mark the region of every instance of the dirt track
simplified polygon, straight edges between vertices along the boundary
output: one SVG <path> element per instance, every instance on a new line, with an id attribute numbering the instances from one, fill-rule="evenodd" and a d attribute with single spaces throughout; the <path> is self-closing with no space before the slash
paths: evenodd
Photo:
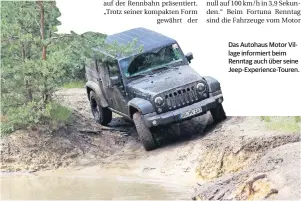
<path id="1" fill-rule="evenodd" d="M 3 139 L 1 143 L 2 147 L 1 152 L 2 157 L 1 164 L 1 171 L 25 171 L 52 170 L 57 168 L 76 167 L 82 172 L 99 171 L 106 169 L 110 171 L 155 178 L 165 178 L 169 180 L 181 180 L 192 183 L 199 181 L 195 188 L 194 199 L 244 199 L 249 198 L 262 199 L 268 195 L 281 199 L 300 198 L 301 194 L 299 188 L 293 188 L 301 184 L 300 180 L 291 178 L 298 178 L 300 165 L 300 133 L 292 134 L 286 134 L 267 130 L 262 122 L 257 117 L 230 117 L 225 121 L 217 125 L 211 126 L 211 117 L 210 113 L 198 118 L 161 130 L 161 147 L 151 152 L 146 152 L 139 142 L 134 126 L 118 116 L 114 116 L 113 120 L 108 127 L 103 127 L 93 122 L 85 89 L 69 89 L 60 91 L 56 94 L 58 99 L 74 109 L 75 119 L 71 125 L 62 126 L 59 130 L 53 131 L 46 126 L 39 128 L 32 128 L 28 131 L 19 131 L 15 134 Z M 246 191 L 257 187 L 243 184 L 249 180 L 255 178 L 260 175 L 260 189 L 266 190 Z M 289 192 L 292 197 L 287 197 L 285 192 Z"/>

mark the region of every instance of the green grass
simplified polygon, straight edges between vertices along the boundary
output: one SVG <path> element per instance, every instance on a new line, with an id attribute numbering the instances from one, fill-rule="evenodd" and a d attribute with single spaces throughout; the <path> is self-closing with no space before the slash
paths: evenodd
<path id="1" fill-rule="evenodd" d="M 56 102 L 52 102 L 47 104 L 46 108 L 36 103 L 30 103 L 24 106 L 16 108 L 12 108 L 5 116 L 1 116 L 1 129 L 0 138 L 15 131 L 16 130 L 23 129 L 33 125 L 39 126 L 40 125 L 49 125 L 49 127 L 58 127 L 62 124 L 69 124 L 72 120 L 72 109 L 71 109 Z"/>
<path id="2" fill-rule="evenodd" d="M 300 116 L 281 117 L 263 116 L 261 116 L 260 119 L 265 122 L 266 125 L 269 129 L 283 132 L 290 133 L 300 133 Z"/>
<path id="3" fill-rule="evenodd" d="M 72 111 L 73 110 L 69 108 L 61 105 L 57 103 L 51 103 L 50 115 L 50 119 L 53 121 L 60 123 L 69 123 L 71 119 Z"/>
<path id="4" fill-rule="evenodd" d="M 63 88 L 67 89 L 74 88 L 83 88 L 85 84 L 85 82 L 83 81 L 74 81 L 67 83 L 63 85 Z"/>

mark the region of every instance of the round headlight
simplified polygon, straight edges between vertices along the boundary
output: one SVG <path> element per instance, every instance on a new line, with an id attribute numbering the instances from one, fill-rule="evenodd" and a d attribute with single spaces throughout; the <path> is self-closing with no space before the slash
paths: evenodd
<path id="1" fill-rule="evenodd" d="M 156 97 L 154 101 L 156 106 L 159 107 L 161 107 L 164 103 L 164 101 L 162 97 L 158 96 L 159 97 Z"/>
<path id="2" fill-rule="evenodd" d="M 205 85 L 202 83 L 198 83 L 196 87 L 198 91 L 199 92 L 203 92 L 205 89 Z"/>

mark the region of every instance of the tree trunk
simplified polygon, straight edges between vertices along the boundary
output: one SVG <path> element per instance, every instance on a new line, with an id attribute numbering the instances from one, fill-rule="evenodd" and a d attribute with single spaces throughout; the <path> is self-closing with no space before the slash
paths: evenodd
<path id="1" fill-rule="evenodd" d="M 41 39 L 43 40 L 45 39 L 45 35 L 44 20 L 44 5 L 43 1 L 38 1 L 38 2 L 40 9 L 40 27 Z M 42 52 L 42 60 L 46 60 L 46 54 L 47 46 L 45 45 L 43 45 Z"/>
<path id="2" fill-rule="evenodd" d="M 45 34 L 44 19 L 44 5 L 43 1 L 39 1 L 37 2 L 40 8 L 40 27 L 41 39 L 44 40 L 45 40 Z M 47 83 L 46 85 L 47 79 L 47 77 L 45 77 L 44 84 L 44 89 L 43 93 L 44 103 L 47 103 L 49 100 L 49 96 L 47 88 Z M 46 56 L 47 46 L 44 44 L 42 48 L 42 60 L 46 60 Z"/>

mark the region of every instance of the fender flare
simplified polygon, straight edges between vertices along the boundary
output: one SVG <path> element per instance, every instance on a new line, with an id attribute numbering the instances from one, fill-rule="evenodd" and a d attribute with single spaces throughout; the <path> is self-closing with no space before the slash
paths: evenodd
<path id="1" fill-rule="evenodd" d="M 221 89 L 219 81 L 218 82 L 215 78 L 208 76 L 204 76 L 204 78 L 207 82 L 209 89 L 209 93 L 214 93 L 212 92 L 220 91 Z"/>
<path id="2" fill-rule="evenodd" d="M 132 111 L 133 108 L 139 111 L 143 115 L 148 114 L 154 112 L 155 112 L 155 110 L 153 106 L 150 101 L 144 99 L 138 98 L 133 98 L 132 100 L 128 102 L 128 113 L 132 119 L 133 112 Z"/>
<path id="3" fill-rule="evenodd" d="M 86 84 L 86 88 L 89 101 L 90 100 L 89 93 L 91 90 L 94 91 L 102 107 L 107 107 L 109 106 L 107 101 L 103 95 L 103 94 L 98 84 L 94 82 L 90 81 L 89 80 Z"/>

